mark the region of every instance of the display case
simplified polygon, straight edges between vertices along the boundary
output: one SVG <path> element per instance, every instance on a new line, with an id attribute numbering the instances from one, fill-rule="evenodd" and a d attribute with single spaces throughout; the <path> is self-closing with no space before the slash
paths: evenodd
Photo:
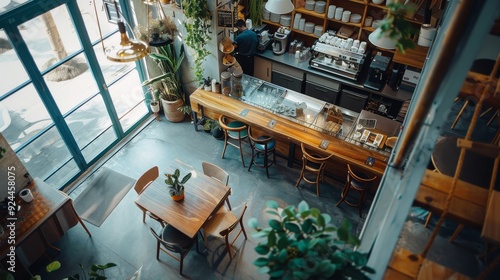
<path id="1" fill-rule="evenodd" d="M 231 96 L 234 98 L 251 105 L 268 111 L 274 114 L 318 131 L 328 134 L 370 150 L 375 150 L 383 154 L 388 155 L 389 150 L 384 146 L 383 139 L 378 139 L 376 145 L 369 141 L 374 139 L 368 138 L 363 138 L 358 134 L 363 132 L 356 128 L 357 124 L 364 123 L 366 118 L 372 118 L 371 116 L 365 117 L 360 121 L 360 113 L 355 112 L 303 94 L 261 80 L 247 75 L 243 75 L 242 83 L 243 89 L 243 94 L 241 97 Z M 366 124 L 363 128 L 368 129 L 370 124 Z M 372 133 L 378 133 L 374 129 Z"/>

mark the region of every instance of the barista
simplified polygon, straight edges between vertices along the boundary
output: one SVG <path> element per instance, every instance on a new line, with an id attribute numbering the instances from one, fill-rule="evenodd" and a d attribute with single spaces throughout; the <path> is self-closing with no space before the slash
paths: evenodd
<path id="1" fill-rule="evenodd" d="M 238 28 L 239 33 L 234 42 L 235 46 L 235 57 L 242 69 L 244 74 L 253 76 L 254 72 L 254 55 L 256 51 L 258 44 L 258 38 L 257 34 L 253 31 L 247 29 L 245 21 L 239 19 L 234 26 Z"/>

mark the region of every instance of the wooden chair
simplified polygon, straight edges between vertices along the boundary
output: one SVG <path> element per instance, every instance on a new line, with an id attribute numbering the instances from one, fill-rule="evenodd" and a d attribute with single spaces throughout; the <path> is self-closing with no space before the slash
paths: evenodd
<path id="1" fill-rule="evenodd" d="M 159 171 L 158 166 L 154 166 L 141 175 L 134 185 L 134 189 L 137 193 L 138 195 L 142 193 L 151 183 L 159 177 Z M 143 223 L 145 223 L 145 219 L 146 215 L 157 221 L 163 225 L 161 226 L 165 226 L 165 223 L 158 217 L 149 212 L 144 209 L 140 208 L 143 212 Z"/>
<path id="2" fill-rule="evenodd" d="M 385 142 L 385 146 L 390 147 L 392 149 L 393 149 L 395 145 L 398 138 L 399 137 L 394 136 L 392 137 L 388 137 Z"/>
<path id="3" fill-rule="evenodd" d="M 227 186 L 228 184 L 229 178 L 229 174 L 224 170 L 218 166 L 214 164 L 207 162 L 202 162 L 202 166 L 203 172 L 206 175 L 215 179 L 219 181 L 223 184 Z M 231 204 L 230 206 L 229 198 L 226 198 L 226 202 L 228 206 L 229 210 L 231 210 Z"/>
<path id="4" fill-rule="evenodd" d="M 73 204 L 73 200 L 71 198 L 68 194 L 64 192 L 59 190 L 60 193 L 69 199 L 69 202 L 76 218 L 81 225 L 83 226 L 84 230 L 88 233 L 89 237 L 93 237 L 92 236 L 90 232 L 76 211 Z"/>
<path id="5" fill-rule="evenodd" d="M 267 177 L 269 178 L 268 168 L 276 163 L 276 152 L 275 154 L 276 143 L 275 139 L 269 136 L 264 135 L 260 136 L 256 136 L 252 135 L 251 127 L 249 125 L 248 130 L 248 136 L 250 140 L 250 145 L 252 149 L 252 156 L 250 165 L 248 169 L 249 172 L 253 164 L 254 165 L 261 168 L 265 168 Z M 256 160 L 261 155 L 263 155 L 263 163 Z M 272 154 L 272 159 L 270 162 L 269 158 Z"/>
<path id="6" fill-rule="evenodd" d="M 243 166 L 243 167 L 247 167 L 245 165 L 242 147 L 242 141 L 248 138 L 248 132 L 247 125 L 239 121 L 234 121 L 228 122 L 227 117 L 222 114 L 219 118 L 219 123 L 224 132 L 224 145 L 222 153 L 221 158 L 225 158 L 224 157 L 225 152 L 228 144 L 239 149 Z M 238 142 L 236 143 L 231 142 L 231 139 L 235 140 Z"/>
<path id="7" fill-rule="evenodd" d="M 242 207 L 242 209 L 238 217 L 233 212 L 228 210 L 224 207 L 221 207 L 218 212 L 214 215 L 207 221 L 203 227 L 205 245 L 207 240 L 207 235 L 211 235 L 217 237 L 224 238 L 226 246 L 227 253 L 229 254 L 230 260 L 232 260 L 232 255 L 230 250 L 232 246 L 242 232 L 247 240 L 247 235 L 244 228 L 243 221 L 243 217 L 247 208 L 247 203 L 245 202 Z M 230 241 L 230 235 L 236 228 L 240 224 L 240 228 L 239 230 Z"/>
<path id="8" fill-rule="evenodd" d="M 299 183 L 303 180 L 306 182 L 313 184 L 316 184 L 316 188 L 317 196 L 320 196 L 319 183 L 323 180 L 324 174 L 324 170 L 326 166 L 326 161 L 334 155 L 330 154 L 329 156 L 324 157 L 313 155 L 306 151 L 305 147 L 303 143 L 301 143 L 301 149 L 303 154 L 302 159 L 303 164 L 302 166 L 301 173 L 295 187 L 298 187 Z M 309 173 L 315 175 L 314 180 L 307 177 Z"/>
<path id="9" fill-rule="evenodd" d="M 156 239 L 157 243 L 156 252 L 156 259 L 159 260 L 159 256 L 160 250 L 167 254 L 173 258 L 180 262 L 180 270 L 179 272 L 182 276 L 183 264 L 184 259 L 190 251 L 194 244 L 196 244 L 196 249 L 199 253 L 198 240 L 198 235 L 197 233 L 193 239 L 169 225 L 167 225 L 158 233 L 150 227 L 150 231 Z M 179 254 L 179 257 L 175 255 L 173 254 Z"/>
<path id="10" fill-rule="evenodd" d="M 364 174 L 359 172 L 356 174 L 353 172 L 349 164 L 347 164 L 348 169 L 347 180 L 344 186 L 341 194 L 341 198 L 336 205 L 338 207 L 343 201 L 348 205 L 360 208 L 359 209 L 359 216 L 361 217 L 362 210 L 364 201 L 369 190 L 372 182 L 377 178 L 377 176 L 371 177 L 371 178 Z M 346 199 L 350 191 L 351 190 L 358 192 L 359 194 L 358 203 L 351 202 Z"/>

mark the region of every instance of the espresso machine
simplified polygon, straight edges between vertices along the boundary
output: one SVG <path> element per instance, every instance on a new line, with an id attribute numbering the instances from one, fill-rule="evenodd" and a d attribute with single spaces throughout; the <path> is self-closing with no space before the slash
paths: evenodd
<path id="1" fill-rule="evenodd" d="M 274 34 L 274 36 L 272 45 L 273 53 L 278 55 L 286 52 L 288 47 L 289 39 L 290 41 L 291 32 L 288 28 L 284 27 L 280 27 Z"/>
<path id="2" fill-rule="evenodd" d="M 362 53 L 353 52 L 342 48 L 319 42 L 317 42 L 312 46 L 313 56 L 309 63 L 311 67 L 344 77 L 353 80 L 357 80 L 365 61 L 366 54 Z"/>

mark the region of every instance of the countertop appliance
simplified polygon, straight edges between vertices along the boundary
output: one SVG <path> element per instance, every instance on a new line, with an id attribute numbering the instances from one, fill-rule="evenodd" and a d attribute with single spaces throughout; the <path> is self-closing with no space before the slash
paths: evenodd
<path id="1" fill-rule="evenodd" d="M 252 30 L 257 33 L 259 44 L 257 48 L 258 51 L 262 52 L 267 49 L 267 48 L 272 42 L 272 34 L 269 33 L 269 28 L 266 23 L 261 25 L 252 27 Z"/>
<path id="2" fill-rule="evenodd" d="M 367 78 L 364 84 L 365 87 L 370 88 L 376 90 L 380 90 L 384 86 L 386 81 L 388 77 L 388 67 L 392 58 L 388 57 L 379 54 L 375 55 L 370 64 Z"/>
<path id="3" fill-rule="evenodd" d="M 288 28 L 284 27 L 280 27 L 274 34 L 274 40 L 272 44 L 273 53 L 276 54 L 282 54 L 286 52 L 288 47 L 289 40 L 291 35 L 291 31 Z"/>
<path id="4" fill-rule="evenodd" d="M 316 42 L 312 47 L 313 55 L 309 63 L 311 67 L 335 74 L 347 78 L 354 80 L 357 80 L 358 76 L 362 69 L 367 54 L 358 53 L 320 42 Z"/>

